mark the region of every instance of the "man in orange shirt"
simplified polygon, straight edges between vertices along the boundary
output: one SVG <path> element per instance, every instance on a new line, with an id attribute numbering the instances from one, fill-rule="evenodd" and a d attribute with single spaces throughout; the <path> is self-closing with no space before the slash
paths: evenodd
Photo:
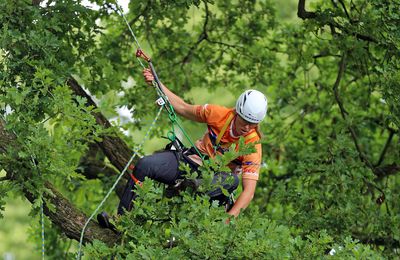
<path id="1" fill-rule="evenodd" d="M 161 84 L 162 89 L 168 98 L 176 113 L 190 120 L 207 124 L 208 129 L 202 138 L 195 143 L 197 149 L 203 155 L 209 158 L 214 158 L 216 154 L 221 154 L 238 141 L 241 135 L 245 138 L 245 143 L 255 143 L 256 152 L 241 156 L 229 163 L 233 173 L 220 172 L 214 174 L 214 181 L 219 179 L 223 187 L 231 194 L 236 188 L 239 182 L 238 175 L 241 174 L 243 189 L 233 206 L 229 209 L 228 214 L 237 217 L 240 211 L 248 206 L 254 196 L 260 168 L 262 151 L 261 144 L 257 143 L 260 139 L 258 125 L 265 117 L 267 110 L 267 100 L 263 93 L 256 90 L 248 90 L 241 94 L 237 101 L 235 108 L 228 108 L 216 105 L 190 105 Z M 201 158 L 193 148 L 184 151 L 182 158 L 176 157 L 176 152 L 168 150 L 141 158 L 135 166 L 134 173 L 134 178 L 128 181 L 118 209 L 118 214 L 123 214 L 125 210 L 131 210 L 134 197 L 134 190 L 135 182 L 142 182 L 147 177 L 166 184 L 173 185 L 179 179 L 184 179 L 184 173 L 179 170 L 179 161 L 189 164 L 192 170 L 196 170 L 203 163 Z M 208 192 L 210 197 L 217 198 L 224 203 L 228 200 L 220 189 Z M 146 81 L 151 86 L 154 78 L 150 69 L 144 69 L 143 74 Z M 224 182 L 231 175 L 234 179 L 233 183 Z M 105 216 L 100 216 L 100 225 Z"/>

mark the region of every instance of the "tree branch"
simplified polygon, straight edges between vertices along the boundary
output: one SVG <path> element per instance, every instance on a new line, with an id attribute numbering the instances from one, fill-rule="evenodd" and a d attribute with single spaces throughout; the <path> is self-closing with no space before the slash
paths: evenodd
<path id="1" fill-rule="evenodd" d="M 338 33 L 334 29 L 337 28 L 344 32 L 348 34 L 354 35 L 357 39 L 366 41 L 371 42 L 377 43 L 377 41 L 373 38 L 367 35 L 363 35 L 358 33 L 354 33 L 348 30 L 347 28 L 340 25 L 332 21 L 328 21 L 323 23 L 330 26 L 333 35 Z M 309 19 L 313 19 L 317 17 L 317 13 L 315 12 L 309 12 L 305 10 L 305 0 L 299 0 L 298 5 L 298 14 L 297 12 L 298 17 L 304 20 Z"/>
<path id="2" fill-rule="evenodd" d="M 393 174 L 398 173 L 399 169 L 397 165 L 392 165 L 378 168 L 374 167 L 362 150 L 358 142 L 358 138 L 354 129 L 351 125 L 347 127 L 349 130 L 357 151 L 359 156 L 360 160 L 365 163 L 366 166 L 372 170 L 375 175 L 379 178 Z M 345 109 L 343 104 L 340 98 L 339 91 L 338 87 L 339 87 L 341 79 L 344 73 L 346 61 L 346 54 L 344 53 L 341 60 L 339 64 L 339 70 L 333 89 L 336 101 L 338 105 L 343 119 L 346 121 L 348 113 Z M 371 183 L 367 184 L 372 185 L 381 192 L 384 193 L 381 189 Z"/>
<path id="3" fill-rule="evenodd" d="M 37 6 L 38 4 L 39 6 L 42 1 L 43 3 L 43 0 L 32 0 L 32 5 Z"/>
<path id="4" fill-rule="evenodd" d="M 102 141 L 97 143 L 101 148 L 103 152 L 114 166 L 120 171 L 122 171 L 129 160 L 133 152 L 123 140 L 117 136 L 116 132 L 114 136 L 106 135 L 108 136 L 102 136 Z M 97 106 L 92 99 L 82 88 L 75 79 L 71 77 L 67 82 L 67 83 L 76 95 L 83 97 L 87 100 L 87 105 L 97 108 Z M 99 112 L 92 112 L 92 114 L 95 118 L 97 123 L 105 128 L 110 128 L 111 126 L 110 122 Z"/>
<path id="5" fill-rule="evenodd" d="M 88 179 L 97 179 L 99 178 L 99 174 L 103 174 L 106 177 L 110 177 L 115 176 L 119 173 L 118 172 L 112 168 L 106 165 L 104 162 L 100 161 L 90 160 L 91 161 L 86 161 L 80 165 L 78 170 L 77 168 L 77 172 L 83 175 Z"/>
<path id="6" fill-rule="evenodd" d="M 315 12 L 309 12 L 305 10 L 305 0 L 299 0 L 298 5 L 298 11 L 297 13 L 298 17 L 304 20 L 307 19 L 312 19 L 318 16 L 316 14 Z"/>
<path id="7" fill-rule="evenodd" d="M 209 11 L 208 6 L 206 1 L 204 1 L 205 9 L 205 20 L 203 25 L 203 29 L 199 36 L 197 41 L 189 50 L 188 54 L 182 59 L 181 64 L 183 65 L 187 63 L 192 55 L 193 55 L 195 49 L 199 46 L 201 42 L 207 39 L 208 39 L 207 28 L 208 23 L 209 19 Z"/>
<path id="8" fill-rule="evenodd" d="M 394 175 L 400 172 L 400 165 L 393 163 L 392 164 L 386 165 L 379 167 L 375 168 L 374 172 L 377 177 L 378 180 L 391 175 Z"/>
<path id="9" fill-rule="evenodd" d="M 87 152 L 85 156 L 80 159 L 79 168 L 76 170 L 83 175 L 88 179 L 98 179 L 101 172 L 104 176 L 109 177 L 117 175 L 119 173 L 115 169 L 111 167 L 104 162 L 105 157 L 101 150 L 101 149 L 97 143 L 91 143 Z"/>
<path id="10" fill-rule="evenodd" d="M 357 232 L 353 232 L 353 237 L 357 239 L 362 243 L 365 244 L 369 244 L 379 246 L 391 246 L 388 248 L 400 248 L 400 242 L 392 237 L 374 237 L 369 234 L 364 234 Z"/>
<path id="11" fill-rule="evenodd" d="M 88 218 L 84 213 L 79 210 L 72 204 L 59 192 L 55 189 L 51 183 L 47 182 L 46 181 L 45 186 L 52 194 L 44 193 L 43 195 L 45 199 L 55 206 L 55 210 L 51 211 L 45 203 L 44 206 L 44 212 L 54 224 L 60 227 L 61 229 L 69 238 L 79 240 L 81 231 Z M 88 226 L 84 238 L 84 242 L 91 242 L 95 239 L 100 240 L 109 245 L 112 245 L 119 239 L 111 230 L 103 229 L 96 223 L 92 221 Z M 0 120 L 0 148 L 1 154 L 8 154 L 10 147 L 17 149 L 18 147 L 15 135 L 9 133 L 6 129 L 4 121 Z M 25 195 L 30 202 L 34 203 L 36 199 L 36 195 L 26 188 L 24 191 Z M 7 176 L 12 181 L 18 182 L 14 176 L 20 175 L 12 169 L 5 169 L 7 172 Z M 33 169 L 24 169 L 28 171 Z M 25 165 L 31 165 L 30 163 Z"/>
<path id="12" fill-rule="evenodd" d="M 383 161 L 386 154 L 387 150 L 390 145 L 395 132 L 389 130 L 389 136 L 382 151 L 379 159 L 376 165 L 374 166 L 380 166 Z"/>
<path id="13" fill-rule="evenodd" d="M 9 180 L 11 179 L 7 176 L 3 176 L 5 177 L 0 177 L 0 182 L 8 180 Z"/>
<path id="14" fill-rule="evenodd" d="M 335 98 L 340 110 L 343 119 L 344 119 L 346 122 L 348 113 L 345 109 L 343 104 L 340 98 L 339 91 L 338 87 L 339 87 L 342 78 L 345 70 L 346 62 L 346 54 L 344 53 L 339 64 L 339 71 L 335 82 L 333 88 Z M 363 152 L 358 142 L 358 138 L 354 129 L 352 126 L 348 126 L 348 130 L 349 130 L 357 151 L 359 155 L 360 160 L 366 164 L 370 169 L 374 170 L 374 167 Z"/>
<path id="15" fill-rule="evenodd" d="M 350 22 L 351 20 L 350 16 L 343 1 L 341 0 L 339 0 L 340 4 L 341 4 L 344 11 L 346 15 L 349 20 Z"/>
<path id="16" fill-rule="evenodd" d="M 340 55 L 332 54 L 329 53 L 325 51 L 322 51 L 322 52 L 313 56 L 313 59 L 315 59 L 327 57 L 340 57 Z"/>
<path id="17" fill-rule="evenodd" d="M 102 136 L 102 141 L 97 143 L 97 144 L 101 149 L 112 165 L 113 165 L 121 172 L 129 160 L 133 153 L 126 143 L 122 139 L 117 136 Z M 101 165 L 97 162 L 94 164 L 86 165 L 81 173 L 90 179 L 91 178 L 97 178 L 100 171 L 106 174 L 112 174 L 112 172 L 117 173 L 107 166 L 106 172 L 104 172 L 105 163 Z M 76 95 L 83 97 L 87 100 L 87 105 L 97 108 L 97 106 L 92 99 L 83 89 L 74 78 L 70 78 L 67 82 Z M 110 128 L 111 126 L 110 122 L 100 113 L 96 112 L 92 112 L 92 114 L 95 118 L 97 123 L 105 128 Z M 116 191 L 117 195 L 121 198 L 125 184 L 121 182 L 116 186 Z M 137 159 L 133 159 L 133 163 L 136 163 Z M 128 178 L 127 175 L 123 177 Z"/>
<path id="18" fill-rule="evenodd" d="M 51 191 L 53 195 L 44 194 L 44 198 L 49 201 L 55 206 L 55 210 L 52 212 L 44 202 L 44 214 L 49 217 L 54 224 L 60 227 L 63 233 L 69 238 L 79 241 L 80 239 L 81 232 L 88 218 L 84 213 L 80 211 L 72 204 L 48 182 L 46 182 L 45 187 Z M 88 225 L 85 231 L 83 243 L 92 242 L 96 239 L 101 241 L 112 247 L 118 240 L 118 236 L 111 230 L 102 228 L 97 223 L 92 220 Z M 33 204 L 36 198 L 32 193 L 27 190 L 24 190 L 26 198 Z"/>

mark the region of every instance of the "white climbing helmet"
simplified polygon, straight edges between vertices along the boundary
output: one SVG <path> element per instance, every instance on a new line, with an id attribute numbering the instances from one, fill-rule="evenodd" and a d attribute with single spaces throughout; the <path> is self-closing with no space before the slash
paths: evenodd
<path id="1" fill-rule="evenodd" d="M 236 103 L 236 112 L 245 120 L 251 123 L 260 123 L 264 118 L 266 116 L 268 103 L 267 99 L 265 95 L 259 91 L 250 89 L 251 90 L 247 90 L 240 95 Z"/>

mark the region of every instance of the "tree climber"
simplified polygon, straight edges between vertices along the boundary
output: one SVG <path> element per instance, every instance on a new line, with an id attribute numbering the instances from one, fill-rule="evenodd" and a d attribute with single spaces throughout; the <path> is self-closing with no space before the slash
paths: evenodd
<path id="1" fill-rule="evenodd" d="M 206 158 L 214 158 L 217 153 L 221 155 L 225 151 L 242 136 L 245 138 L 245 143 L 255 143 L 256 152 L 246 155 L 240 156 L 229 164 L 233 173 L 222 172 L 214 173 L 213 182 L 219 180 L 221 185 L 231 194 L 238 186 L 239 180 L 237 176 L 241 173 L 243 190 L 234 204 L 229 210 L 228 214 L 237 217 L 241 209 L 246 208 L 253 198 L 257 183 L 262 154 L 261 144 L 257 143 L 260 139 L 259 123 L 265 118 L 267 110 L 267 99 L 264 94 L 256 90 L 247 90 L 240 95 L 234 109 L 216 105 L 193 105 L 189 104 L 168 89 L 164 84 L 160 85 L 176 113 L 190 120 L 207 124 L 208 130 L 201 139 L 196 141 L 195 145 L 198 151 Z M 133 203 L 135 183 L 140 183 L 147 177 L 169 185 L 174 185 L 177 180 L 184 179 L 185 172 L 179 170 L 179 160 L 188 164 L 193 171 L 203 164 L 201 157 L 196 153 L 196 149 L 192 148 L 183 150 L 182 156 L 177 156 L 175 151 L 167 150 L 143 157 L 136 163 L 132 177 L 126 186 L 118 208 L 118 214 L 123 214 L 125 210 L 131 211 Z M 210 197 L 215 198 L 224 204 L 229 200 L 219 188 L 208 193 Z M 150 69 L 143 69 L 143 75 L 147 84 L 152 85 L 154 77 Z M 98 217 L 99 223 L 106 227 L 110 227 L 106 213 L 100 213 Z M 228 176 L 232 176 L 234 180 L 233 184 L 226 181 Z"/>

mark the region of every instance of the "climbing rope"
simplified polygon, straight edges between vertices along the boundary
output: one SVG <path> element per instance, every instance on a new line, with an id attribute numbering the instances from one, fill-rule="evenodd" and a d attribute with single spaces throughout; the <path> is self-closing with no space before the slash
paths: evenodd
<path id="1" fill-rule="evenodd" d="M 81 259 L 81 250 L 85 231 L 89 223 L 97 213 L 102 206 L 113 191 L 120 180 L 123 176 L 137 154 L 137 151 L 141 149 L 144 143 L 147 139 L 151 131 L 159 117 L 163 108 L 163 106 L 161 106 L 157 114 L 146 133 L 146 134 L 142 141 L 131 157 L 127 164 L 125 166 L 123 170 L 114 183 L 112 187 L 111 187 L 106 195 L 88 219 L 85 224 L 83 228 L 81 233 L 78 252 L 77 257 L 77 259 Z"/>
<path id="2" fill-rule="evenodd" d="M 42 259 L 44 260 L 45 258 L 45 233 L 44 220 L 44 216 L 43 197 L 41 198 L 40 211 L 40 216 L 41 230 L 42 250 Z M 35 159 L 31 154 L 32 165 L 33 163 L 34 167 L 38 172 L 41 177 L 41 174 L 40 170 L 37 165 L 35 161 Z"/>
<path id="3" fill-rule="evenodd" d="M 165 104 L 166 111 L 168 112 L 168 116 L 172 124 L 173 139 L 170 140 L 174 142 L 175 137 L 174 124 L 178 127 L 190 144 L 196 151 L 200 157 L 204 162 L 204 156 L 197 148 L 194 143 L 184 129 L 177 119 L 177 116 L 172 105 L 170 103 L 167 96 L 162 89 L 160 80 L 159 79 L 150 57 L 144 53 L 137 38 L 125 16 L 122 9 L 118 3 L 118 1 L 115 1 L 116 6 L 119 13 L 125 22 L 134 40 L 134 42 L 137 48 L 136 57 L 143 69 L 146 68 L 142 62 L 140 58 L 143 58 L 149 65 L 151 70 L 154 77 L 153 85 L 155 88 L 160 99 L 159 104 Z"/>
<path id="4" fill-rule="evenodd" d="M 124 20 L 134 40 L 135 46 L 136 44 L 137 49 L 141 50 L 142 49 L 139 42 L 136 37 L 134 33 L 125 16 L 122 9 L 118 3 L 119 2 L 115 1 L 116 6 L 120 15 Z M 139 62 L 142 67 L 142 68 L 146 68 L 142 62 L 139 58 L 138 56 L 137 58 L 138 62 Z"/>
<path id="5" fill-rule="evenodd" d="M 155 88 L 159 98 L 156 102 L 161 106 L 156 116 L 141 143 L 128 162 L 125 166 L 123 170 L 114 183 L 106 195 L 88 219 L 85 224 L 83 228 L 81 233 L 78 252 L 77 257 L 78 260 L 81 259 L 81 253 L 84 234 L 87 227 L 90 222 L 97 213 L 102 206 L 115 188 L 118 183 L 124 174 L 131 164 L 134 158 L 137 154 L 137 150 L 140 150 L 147 138 L 149 134 L 159 117 L 163 108 L 165 108 L 167 112 L 172 125 L 172 136 L 169 136 L 170 141 L 174 141 L 176 137 L 175 133 L 174 124 L 179 128 L 186 138 L 195 149 L 199 156 L 204 160 L 204 157 L 199 151 L 192 141 L 189 136 L 178 121 L 177 116 L 172 105 L 170 103 L 166 95 L 162 89 L 161 84 L 150 58 L 143 52 L 139 42 L 136 36 L 128 22 L 124 14 L 122 9 L 116 0 L 115 2 L 118 12 L 125 22 L 134 40 L 134 42 L 137 48 L 136 57 L 139 63 L 143 69 L 146 69 L 140 58 L 143 58 L 149 65 L 153 75 L 154 79 L 152 83 Z"/>

